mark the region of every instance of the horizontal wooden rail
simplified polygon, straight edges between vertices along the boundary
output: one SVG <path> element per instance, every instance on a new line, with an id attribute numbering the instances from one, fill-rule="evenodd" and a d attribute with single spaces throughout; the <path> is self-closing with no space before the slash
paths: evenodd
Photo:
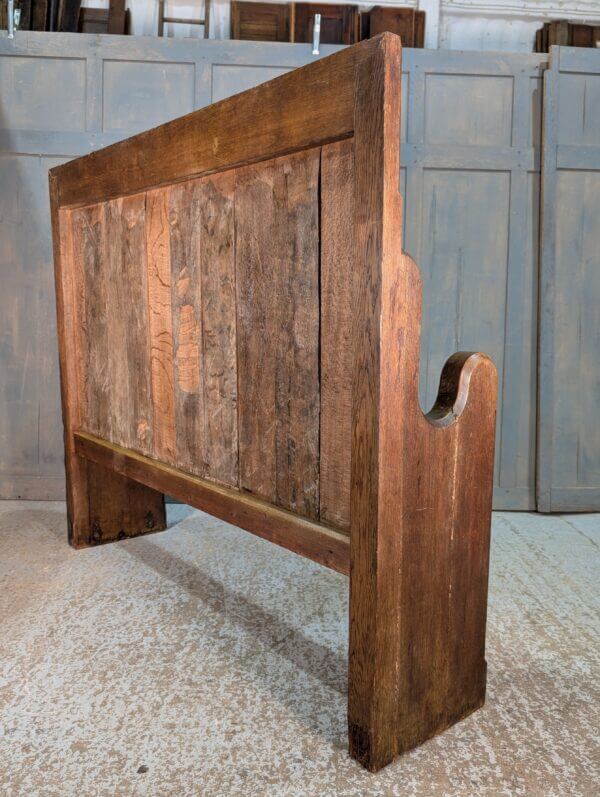
<path id="1" fill-rule="evenodd" d="M 246 91 L 52 169 L 51 174 L 57 181 L 57 204 L 61 207 L 91 204 L 243 165 L 266 160 L 351 136 L 354 128 L 355 74 L 357 67 L 378 51 L 388 33 L 374 38 L 332 55 L 325 61 L 319 60 Z"/>
<path id="2" fill-rule="evenodd" d="M 325 566 L 347 575 L 349 571 L 350 541 L 349 536 L 276 507 L 246 493 L 212 483 L 168 465 L 106 441 L 84 432 L 75 432 L 75 452 L 80 456 L 160 492 L 165 493 L 223 520 Z"/>

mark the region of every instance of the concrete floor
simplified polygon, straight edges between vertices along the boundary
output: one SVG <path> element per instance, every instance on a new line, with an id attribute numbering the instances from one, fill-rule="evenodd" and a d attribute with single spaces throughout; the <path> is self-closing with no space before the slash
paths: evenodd
<path id="1" fill-rule="evenodd" d="M 376 775 L 369 775 L 346 755 L 346 709 L 347 579 L 184 506 L 170 508 L 171 528 L 165 533 L 78 552 L 67 547 L 64 504 L 0 501 L 0 796 L 5 797 L 225 796 L 428 795 L 530 795 L 570 797 L 598 795 L 598 565 L 600 515 L 552 517 L 498 512 L 494 517 L 488 645 L 489 681 L 487 704 L 482 710 Z"/>

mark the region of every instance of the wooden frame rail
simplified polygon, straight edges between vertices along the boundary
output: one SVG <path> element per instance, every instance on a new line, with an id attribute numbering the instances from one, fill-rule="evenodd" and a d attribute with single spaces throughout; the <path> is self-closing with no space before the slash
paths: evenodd
<path id="1" fill-rule="evenodd" d="M 164 492 L 350 576 L 348 713 L 350 754 L 374 771 L 483 704 L 487 666 L 484 657 L 497 372 L 485 354 L 457 353 L 446 362 L 435 407 L 424 415 L 418 401 L 421 288 L 418 268 L 401 248 L 402 208 L 399 194 L 401 49 L 398 37 L 386 33 L 236 96 L 50 171 L 70 543 L 79 548 L 165 528 Z"/>

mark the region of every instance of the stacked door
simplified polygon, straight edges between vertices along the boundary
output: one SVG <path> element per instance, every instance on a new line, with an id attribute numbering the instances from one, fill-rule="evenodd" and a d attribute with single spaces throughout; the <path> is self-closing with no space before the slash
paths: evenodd
<path id="1" fill-rule="evenodd" d="M 540 280 L 540 326 L 537 497 L 539 511 L 547 512 L 600 511 L 600 50 L 553 47 L 550 67 L 545 74 L 541 275 Z"/>

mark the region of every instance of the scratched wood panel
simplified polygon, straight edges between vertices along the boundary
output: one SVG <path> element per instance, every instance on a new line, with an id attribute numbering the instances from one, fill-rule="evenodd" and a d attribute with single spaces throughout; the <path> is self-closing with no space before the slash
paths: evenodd
<path id="1" fill-rule="evenodd" d="M 195 208 L 194 185 L 191 180 L 172 187 L 169 193 L 170 256 L 171 262 L 173 342 L 174 350 L 174 388 L 176 460 L 184 470 L 200 475 L 204 473 L 204 455 L 205 445 L 203 423 L 204 412 L 203 399 L 203 370 L 201 366 L 201 297 L 200 232 L 196 222 L 197 208 Z"/>
<path id="2" fill-rule="evenodd" d="M 168 208 L 170 188 L 146 192 L 146 254 L 148 289 L 148 305 L 153 413 L 153 448 L 155 457 L 169 463 L 174 463 L 176 458 L 173 339 L 172 283 Z"/>
<path id="3" fill-rule="evenodd" d="M 352 320 L 353 316 L 352 297 L 353 278 L 355 274 L 353 229 L 354 207 L 353 141 L 348 140 L 323 147 L 321 161 L 321 387 L 320 446 L 320 519 L 344 529 L 350 528 L 350 461 L 352 394 Z"/>
<path id="4" fill-rule="evenodd" d="M 76 314 L 80 328 L 77 338 L 79 342 L 78 372 L 81 413 L 90 432 L 109 439 L 112 433 L 111 410 L 111 375 L 109 369 L 109 333 L 110 319 L 109 276 L 105 254 L 106 230 L 106 208 L 103 203 L 74 210 L 71 215 L 71 239 L 76 267 L 73 276 L 77 305 Z"/>
<path id="5" fill-rule="evenodd" d="M 236 265 L 240 482 L 241 487 L 279 505 L 310 517 L 317 517 L 319 509 L 318 468 L 319 432 L 319 207 L 318 199 L 319 149 L 237 170 L 235 191 Z"/>
<path id="6" fill-rule="evenodd" d="M 151 127 L 171 115 L 221 99 L 313 59 L 309 52 L 287 44 L 272 44 L 266 62 L 263 44 L 250 42 L 217 42 L 209 54 L 199 54 L 196 44 L 182 39 L 97 42 L 91 37 L 21 32 L 16 43 L 0 38 L 3 74 L 39 77 L 43 100 L 34 107 L 27 93 L 13 91 L 0 123 L 0 213 L 4 221 L 0 252 L 5 288 L 0 300 L 0 368 L 5 379 L 0 381 L 0 489 L 1 496 L 61 497 L 61 491 L 52 492 L 64 476 L 55 336 L 53 332 L 54 298 L 51 261 L 46 166 L 57 151 L 70 158 L 111 143 L 141 127 Z M 437 271 L 428 279 L 432 253 L 427 244 L 431 196 L 423 182 L 430 168 L 501 171 L 511 169 L 509 285 L 497 295 L 497 303 L 507 302 L 499 428 L 500 450 L 496 508 L 531 508 L 535 473 L 536 317 L 537 240 L 534 227 L 539 210 L 537 165 L 528 165 L 529 150 L 540 138 L 516 136 L 519 127 L 536 129 L 541 105 L 540 72 L 533 72 L 548 60 L 546 55 L 404 50 L 403 54 L 403 137 L 402 162 L 406 172 L 406 249 L 417 257 L 425 277 L 425 307 L 441 291 L 435 277 L 446 269 L 443 258 L 434 258 Z M 561 142 L 571 145 L 584 117 L 570 110 L 586 94 L 586 141 L 594 141 L 594 76 L 581 81 L 577 77 L 563 94 L 565 128 L 572 132 Z M 436 391 L 436 370 L 449 352 L 424 324 L 423 372 L 430 352 L 436 360 L 422 401 L 429 406 Z M 512 106 L 513 136 L 509 143 L 507 127 L 511 112 L 507 86 L 512 77 L 516 80 Z M 483 222 L 486 228 L 497 224 L 494 193 Z M 474 267 L 469 276 L 484 294 L 491 291 Z M 160 81 L 149 80 L 149 75 L 165 65 Z M 116 86 L 119 70 L 128 77 L 126 86 Z M 519 187 L 528 169 L 529 195 Z M 95 55 L 87 72 L 87 91 L 85 57 Z M 65 96 L 77 98 L 65 112 Z M 482 317 L 481 329 L 485 336 L 490 324 Z M 320 51 L 325 55 L 338 48 L 326 45 Z M 599 54 L 581 49 L 588 59 Z M 444 100 L 447 89 L 456 103 Z M 440 214 L 441 226 L 452 222 Z M 532 253 L 524 253 L 523 238 Z"/>
<path id="7" fill-rule="evenodd" d="M 151 369 L 148 327 L 145 216 L 145 194 L 140 194 L 106 202 L 105 241 L 104 252 L 109 310 L 107 359 L 110 397 L 110 423 L 111 441 L 147 454 L 152 453 L 153 419 L 151 387 Z M 94 330 L 88 328 L 88 334 L 93 336 Z"/>

